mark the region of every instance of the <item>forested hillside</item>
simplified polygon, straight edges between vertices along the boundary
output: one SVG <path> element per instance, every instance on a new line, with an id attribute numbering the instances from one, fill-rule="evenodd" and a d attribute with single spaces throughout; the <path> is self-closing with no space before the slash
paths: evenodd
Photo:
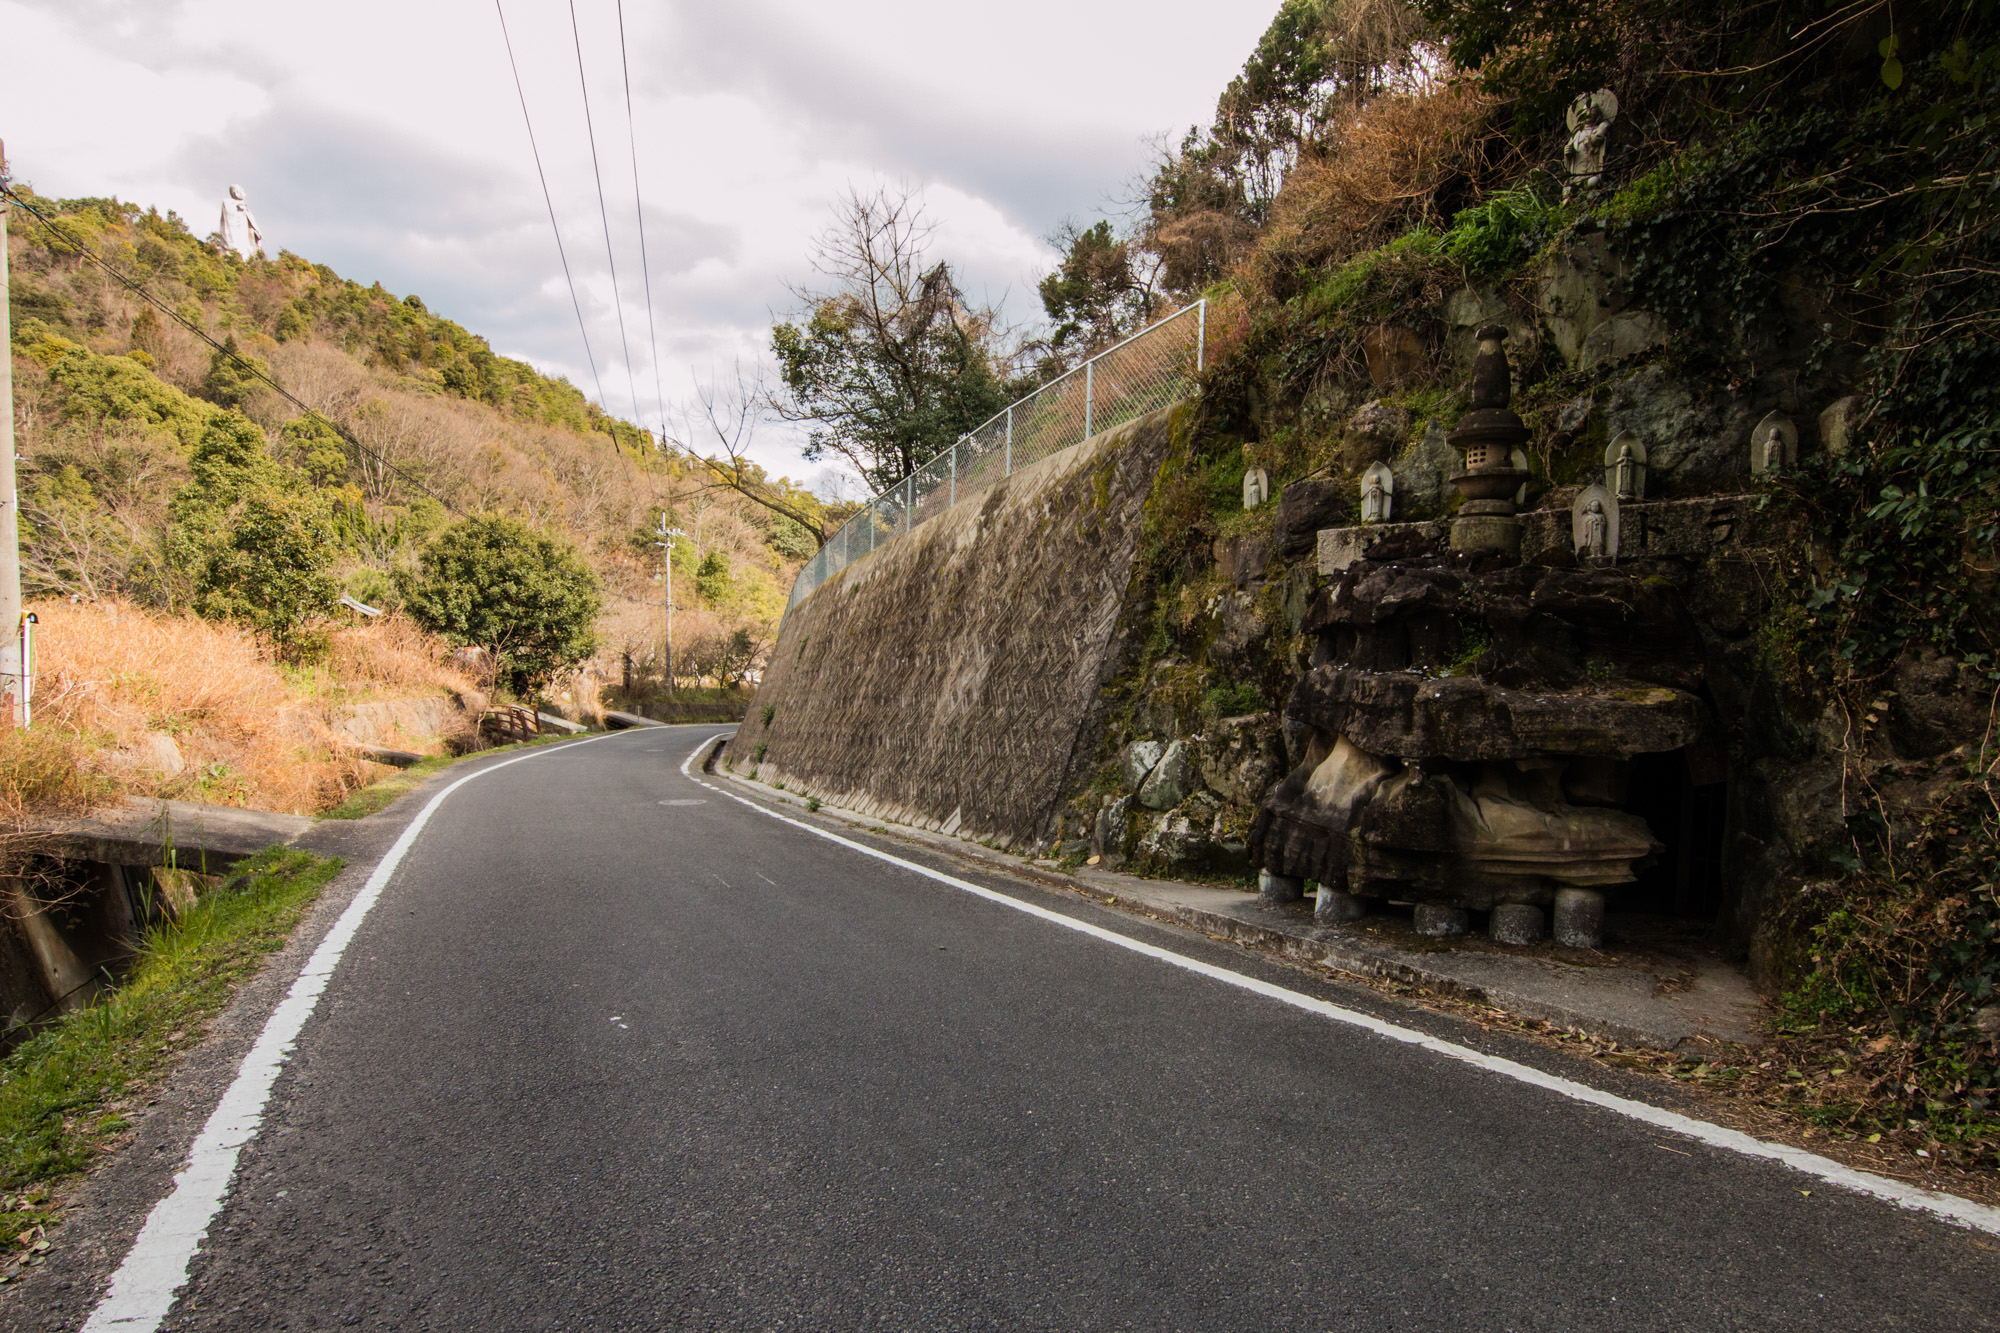
<path id="1" fill-rule="evenodd" d="M 664 610 L 653 531 L 662 516 L 690 536 L 675 545 L 678 675 L 732 679 L 753 665 L 781 611 L 793 568 L 817 545 L 805 527 L 718 485 L 713 469 L 635 426 L 609 417 L 573 386 L 502 355 L 412 294 L 400 300 L 288 253 L 247 263 L 198 239 L 179 218 L 115 199 L 48 200 L 24 193 L 52 226 L 17 208 L 11 230 L 13 347 L 23 510 L 24 575 L 29 595 L 128 599 L 166 611 L 190 611 L 249 624 L 282 656 L 304 657 L 328 622 L 330 591 L 388 610 L 401 604 L 427 542 L 468 516 L 506 516 L 576 552 L 603 590 L 584 669 L 598 680 L 643 691 L 662 671 Z M 809 522 L 820 516 L 819 502 L 795 488 L 769 483 L 752 467 L 750 478 Z M 265 526 L 263 539 L 243 538 L 245 520 Z M 181 320 L 224 345 L 219 352 Z"/>

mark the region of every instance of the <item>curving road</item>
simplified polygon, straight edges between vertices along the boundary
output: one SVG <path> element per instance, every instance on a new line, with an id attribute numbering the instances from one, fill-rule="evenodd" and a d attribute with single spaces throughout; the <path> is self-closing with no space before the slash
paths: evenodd
<path id="1" fill-rule="evenodd" d="M 438 806 L 353 937 L 288 1062 L 166 1326 L 201 1330 L 906 1329 L 1473 1330 L 1974 1329 L 2000 1326 L 2000 1271 L 1990 1239 L 1323 1017 L 996 903 L 778 821 L 679 771 L 706 728 L 669 728 L 556 747 L 469 781 Z M 1536 1050 L 1279 968 L 1192 936 L 844 830 L 1017 899 L 1141 941 L 1633 1095 L 1659 1096 Z"/>

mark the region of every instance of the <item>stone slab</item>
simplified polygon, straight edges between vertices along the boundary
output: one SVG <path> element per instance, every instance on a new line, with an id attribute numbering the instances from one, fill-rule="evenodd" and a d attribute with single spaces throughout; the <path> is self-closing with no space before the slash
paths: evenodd
<path id="1" fill-rule="evenodd" d="M 31 830 L 45 836 L 49 851 L 60 856 L 116 865 L 178 867 L 213 874 L 274 844 L 288 844 L 317 825 L 311 817 L 174 800 L 130 798 L 121 805 L 83 817 L 50 822 Z"/>
<path id="2" fill-rule="evenodd" d="M 1757 510 L 1757 495 L 1723 495 L 1684 500 L 1637 501 L 1620 504 L 1619 559 L 1703 558 L 1724 547 L 1763 549 L 1784 543 L 1783 527 Z M 1323 576 L 1342 573 L 1382 540 L 1407 534 L 1411 543 L 1444 543 L 1448 525 L 1441 520 L 1322 529 L 1318 534 L 1318 569 Z M 1520 559 L 1531 562 L 1573 551 L 1570 512 L 1566 503 L 1562 507 L 1531 510 L 1520 514 Z"/>
<path id="3" fill-rule="evenodd" d="M 1448 525 L 1441 521 L 1421 521 L 1408 523 L 1388 523 L 1320 530 L 1318 537 L 1318 566 L 1320 574 L 1331 575 L 1344 571 L 1363 556 L 1369 548 L 1390 537 L 1441 546 L 1447 537 Z"/>

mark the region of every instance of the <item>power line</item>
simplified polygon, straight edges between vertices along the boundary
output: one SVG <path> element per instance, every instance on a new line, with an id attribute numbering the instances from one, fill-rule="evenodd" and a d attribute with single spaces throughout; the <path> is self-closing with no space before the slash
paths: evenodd
<path id="1" fill-rule="evenodd" d="M 628 125 L 628 140 L 630 144 L 635 195 L 649 331 L 649 342 L 656 380 L 656 400 L 660 413 L 661 445 L 665 447 L 666 425 L 663 388 L 652 297 L 650 291 L 650 265 L 647 253 L 640 180 L 636 152 L 636 128 L 633 114 L 627 50 L 621 0 L 617 0 L 618 25 Z"/>
<path id="2" fill-rule="evenodd" d="M 560 235 L 560 231 L 532 127 L 525 96 L 500 0 L 495 0 L 496 7 L 527 130 L 536 167 L 566 280 L 578 320 L 581 335 L 600 403 L 608 404 L 590 345 L 573 278 Z"/>
<path id="3" fill-rule="evenodd" d="M 215 352 L 229 358 L 245 373 L 260 381 L 308 415 L 324 423 L 359 454 L 370 454 L 385 468 L 460 516 L 465 516 L 464 511 L 389 460 L 386 455 L 363 444 L 352 432 L 293 394 L 262 367 L 216 339 L 169 304 L 154 295 L 144 285 L 119 270 L 15 191 L 10 185 L 0 184 L 0 192 L 25 210 L 63 244 L 92 261 L 129 290 L 208 344 Z"/>
<path id="4" fill-rule="evenodd" d="M 629 348 L 611 238 L 590 108 L 574 0 L 569 1 L 582 97 L 604 233 L 620 333 L 628 376 L 628 386 L 635 418 L 640 415 L 632 372 Z"/>

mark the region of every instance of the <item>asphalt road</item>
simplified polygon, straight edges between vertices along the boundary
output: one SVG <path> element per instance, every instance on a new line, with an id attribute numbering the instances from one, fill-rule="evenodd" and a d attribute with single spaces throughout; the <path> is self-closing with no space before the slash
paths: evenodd
<path id="1" fill-rule="evenodd" d="M 770 819 L 681 776 L 679 762 L 709 728 L 674 728 L 555 749 L 467 784 L 440 807 L 355 938 L 285 1072 L 168 1326 L 197 1329 L 1197 1329 L 1201 1330 L 1970 1329 L 2000 1327 L 2000 1261 L 1981 1237 L 1270 1001 L 956 890 Z M 997 877 L 982 878 L 1013 895 L 1248 972 L 1265 966 L 1248 955 Z"/>

